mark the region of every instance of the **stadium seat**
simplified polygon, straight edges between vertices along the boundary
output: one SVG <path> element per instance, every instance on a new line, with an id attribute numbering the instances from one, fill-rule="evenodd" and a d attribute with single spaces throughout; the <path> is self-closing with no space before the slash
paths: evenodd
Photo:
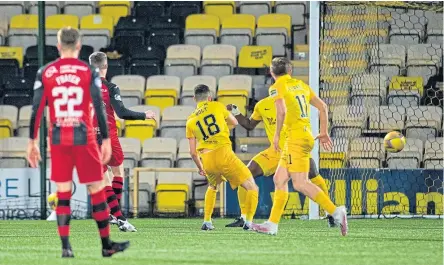
<path id="1" fill-rule="evenodd" d="M 145 140 L 156 136 L 156 131 L 159 125 L 160 117 L 160 112 L 159 108 L 155 106 L 140 105 L 129 108 L 132 110 L 135 111 L 140 111 L 144 112 L 148 110 L 153 110 L 156 114 L 156 120 L 137 120 L 131 121 L 129 120 L 125 121 L 125 137 L 132 138 L 137 138 L 142 142 Z"/>
<path id="2" fill-rule="evenodd" d="M 174 138 L 178 143 L 182 139 L 186 137 L 185 133 L 186 121 L 190 114 L 194 111 L 194 107 L 190 106 L 173 106 L 164 109 L 162 116 L 162 120 L 160 128 L 160 136 L 163 137 Z"/>
<path id="3" fill-rule="evenodd" d="M 388 168 L 393 169 L 414 169 L 419 168 L 422 160 L 423 148 L 423 143 L 421 140 L 412 138 L 407 138 L 406 143 L 402 152 L 396 153 L 387 153 L 387 162 Z"/>
<path id="4" fill-rule="evenodd" d="M 304 2 L 292 1 L 276 1 L 275 4 L 275 13 L 282 14 L 287 14 L 291 16 L 292 20 L 292 24 L 293 26 L 304 27 L 306 23 L 305 22 L 305 16 L 308 11 L 306 7 L 306 3 Z"/>
<path id="5" fill-rule="evenodd" d="M 37 37 L 38 19 L 37 15 L 17 15 L 12 17 L 10 23 L 10 28 L 8 32 L 8 45 L 10 46 L 21 47 L 25 50 L 30 46 L 37 44 Z"/>
<path id="6" fill-rule="evenodd" d="M 14 135 L 14 129 L 16 128 L 17 124 L 18 112 L 18 108 L 14 106 L 9 105 L 0 105 L 0 139 L 2 138 L 13 137 Z"/>
<path id="7" fill-rule="evenodd" d="M 394 76 L 399 76 L 400 72 L 405 66 L 405 60 L 406 50 L 403 45 L 387 44 L 379 44 L 372 48 L 371 47 L 370 64 L 369 68 L 370 73 L 377 74 L 381 74 L 385 76 L 390 79 Z"/>
<path id="8" fill-rule="evenodd" d="M 224 19 L 220 35 L 220 44 L 226 44 L 235 46 L 238 54 L 242 47 L 248 45 L 253 45 L 253 37 L 255 36 L 255 32 L 256 24 L 254 15 L 242 14 L 235 14 Z"/>
<path id="9" fill-rule="evenodd" d="M 237 68 L 238 74 L 250 74 L 248 75 L 264 74 L 267 70 L 271 62 L 273 53 L 272 52 L 272 46 L 243 46 L 239 54 L 238 70 Z"/>
<path id="10" fill-rule="evenodd" d="M 437 106 L 412 106 L 407 108 L 406 107 L 407 114 L 407 118 L 405 127 L 406 131 L 406 137 L 420 139 L 424 141 L 434 138 L 437 134 L 439 129 L 442 128 L 442 109 Z"/>
<path id="11" fill-rule="evenodd" d="M 191 157 L 190 152 L 189 143 L 188 139 L 185 138 L 180 140 L 179 145 L 177 159 L 177 167 L 180 168 L 196 168 L 196 166 Z"/>
<path id="12" fill-rule="evenodd" d="M 359 137 L 361 134 L 363 129 L 366 124 L 366 109 L 364 106 L 354 105 L 338 105 L 340 106 L 335 106 L 332 116 L 331 133 L 333 137 L 341 137 L 350 138 Z"/>
<path id="13" fill-rule="evenodd" d="M 418 14 L 411 14 L 408 12 L 397 14 L 396 18 L 392 16 L 389 19 L 389 43 L 402 45 L 407 46 L 416 44 L 420 43 L 421 39 L 424 34 L 423 30 L 427 22 L 426 17 L 422 13 L 419 17 Z"/>
<path id="14" fill-rule="evenodd" d="M 289 51 L 287 47 L 290 42 L 291 30 L 291 16 L 284 14 L 267 14 L 259 17 L 256 32 L 256 41 L 257 45 L 264 46 L 272 46 L 273 56 L 286 56 Z"/>
<path id="15" fill-rule="evenodd" d="M 156 60 L 149 60 L 133 59 L 130 61 L 129 68 L 129 74 L 136 75 L 140 75 L 146 77 L 154 76 L 155 75 L 159 75 L 161 72 L 161 67 L 158 61 Z"/>
<path id="16" fill-rule="evenodd" d="M 201 75 L 210 75 L 215 77 L 218 79 L 223 76 L 233 74 L 234 70 L 236 66 L 236 50 L 235 46 L 229 45 L 218 44 L 214 45 L 210 45 L 204 48 L 203 53 L 201 65 Z"/>
<path id="17" fill-rule="evenodd" d="M 129 31 L 125 30 L 116 31 L 116 32 L 112 42 L 113 47 L 121 53 L 127 54 L 130 50 L 130 46 L 134 46 L 143 47 L 145 46 L 145 32 L 143 31 L 139 31 L 133 30 Z"/>
<path id="18" fill-rule="evenodd" d="M 166 75 L 178 76 L 183 81 L 186 77 L 198 74 L 198 69 L 200 65 L 201 51 L 200 47 L 195 45 L 173 45 L 167 48 L 167 57 L 165 61 L 164 71 Z"/>
<path id="19" fill-rule="evenodd" d="M 236 151 L 239 152 L 241 151 L 247 153 L 252 153 L 256 154 L 266 149 L 270 146 L 270 143 L 267 137 L 236 137 Z M 242 146 L 247 146 L 247 151 L 242 150 Z"/>
<path id="20" fill-rule="evenodd" d="M 76 1 L 74 2 L 65 2 L 64 7 L 63 5 L 64 12 L 65 14 L 69 14 L 74 15 L 80 18 L 90 15 L 95 13 L 95 2 L 91 1 Z"/>
<path id="21" fill-rule="evenodd" d="M 32 106 L 31 105 L 27 105 L 20 108 L 19 113 L 17 127 L 17 136 L 22 137 L 29 137 L 29 127 L 32 110 Z"/>
<path id="22" fill-rule="evenodd" d="M 28 137 L 10 137 L 6 138 L 0 139 L 0 168 L 26 168 L 28 165 L 26 158 L 26 149 L 28 142 Z"/>
<path id="23" fill-rule="evenodd" d="M 388 81 L 386 76 L 377 74 L 359 74 L 352 77 L 351 82 L 351 86 L 352 88 L 350 96 L 352 105 L 360 105 L 371 106 L 375 104 L 379 105 L 383 102 L 385 102 L 387 86 Z"/>
<path id="24" fill-rule="evenodd" d="M 82 34 L 85 35 L 90 31 L 92 32 L 87 35 L 92 35 L 94 34 L 103 36 L 104 35 L 109 38 L 111 36 L 113 36 L 114 30 L 114 26 L 113 21 L 111 16 L 102 15 L 98 15 L 94 14 L 95 15 L 90 15 L 84 16 L 81 18 L 80 25 L 80 29 L 82 30 Z"/>
<path id="25" fill-rule="evenodd" d="M 236 12 L 236 5 L 235 1 L 204 1 L 203 5 L 205 14 L 215 15 L 219 17 L 219 18 L 222 23 L 225 18 L 230 16 Z"/>
<path id="26" fill-rule="evenodd" d="M 60 13 L 60 9 L 59 2 L 57 1 L 52 1 L 50 2 L 46 2 L 45 5 L 45 16 L 55 15 Z M 38 1 L 29 1 L 28 4 L 28 13 L 31 14 L 38 14 Z"/>
<path id="27" fill-rule="evenodd" d="M 46 20 L 46 29 L 50 31 L 50 32 L 53 31 L 57 32 L 60 28 L 66 27 L 70 27 L 78 29 L 79 27 L 79 18 L 74 15 L 70 15 L 58 14 L 56 15 L 52 15 L 47 17 Z"/>
<path id="28" fill-rule="evenodd" d="M 120 17 L 118 22 L 116 26 L 115 25 L 115 30 L 116 32 L 121 31 L 140 31 L 145 32 L 143 31 L 148 31 L 150 25 L 149 24 L 149 18 L 147 17 L 127 16 L 125 17 Z"/>
<path id="29" fill-rule="evenodd" d="M 406 111 L 405 108 L 397 106 L 379 106 L 368 109 L 368 113 L 369 119 L 369 130 L 373 132 L 389 132 L 393 130 L 400 130 L 404 129 L 404 123 Z"/>
<path id="30" fill-rule="evenodd" d="M 156 172 L 150 172 L 142 171 L 138 173 L 139 179 L 139 203 L 138 214 L 141 215 L 148 214 L 152 214 L 152 209 L 153 211 L 152 205 L 154 197 L 155 192 L 156 180 Z M 130 182 L 130 208 L 136 206 L 133 203 L 133 196 L 134 189 L 133 191 L 134 184 L 133 182 L 134 178 L 129 178 Z"/>
<path id="31" fill-rule="evenodd" d="M 173 167 L 176 158 L 177 146 L 177 140 L 170 138 L 157 137 L 144 140 L 141 161 L 141 166 L 151 168 L 168 168 Z"/>
<path id="32" fill-rule="evenodd" d="M 294 48 L 294 59 L 299 60 L 309 60 L 309 45 L 295 45 Z"/>
<path id="33" fill-rule="evenodd" d="M 144 97 L 145 97 L 145 104 L 148 105 L 157 106 L 161 112 L 167 107 L 176 105 L 180 92 L 181 85 L 180 84 L 180 78 L 176 76 L 160 75 L 152 76 L 147 79 L 146 89 Z"/>
<path id="34" fill-rule="evenodd" d="M 140 17 L 161 16 L 163 16 L 165 12 L 165 3 L 160 1 L 158 2 L 144 1 L 140 1 L 135 4 L 134 8 L 135 16 Z"/>
<path id="35" fill-rule="evenodd" d="M 202 13 L 201 12 L 201 6 L 199 2 L 189 1 L 174 1 L 170 3 L 169 14 L 170 12 L 171 16 L 180 17 L 188 17 L 189 15 Z"/>
<path id="36" fill-rule="evenodd" d="M 381 168 L 382 164 L 385 154 L 385 150 L 383 146 L 383 139 L 374 137 L 359 137 L 361 138 L 356 138 L 350 141 L 350 147 L 348 157 L 349 166 L 352 168 Z"/>
<path id="37" fill-rule="evenodd" d="M 25 2 L 23 1 L 4 1 L 0 2 L 0 17 L 2 17 L 8 20 L 17 15 L 24 14 L 25 12 Z"/>
<path id="38" fill-rule="evenodd" d="M 320 153 L 319 168 L 344 168 L 346 164 L 347 158 L 347 154 L 349 146 L 349 139 L 343 138 L 333 137 L 332 139 L 333 145 L 333 149 L 329 151 L 323 149 L 322 145 L 320 145 Z"/>
<path id="39" fill-rule="evenodd" d="M 424 167 L 427 169 L 440 169 L 444 168 L 443 163 L 444 150 L 443 141 L 444 139 L 441 137 L 437 138 L 430 139 L 425 142 L 424 161 Z"/>
<path id="40" fill-rule="evenodd" d="M 192 183 L 193 178 L 191 172 L 158 172 L 158 183 L 156 187 L 156 206 L 155 213 L 158 215 L 166 214 L 187 215 L 188 213 L 188 201 L 191 197 Z"/>
<path id="41" fill-rule="evenodd" d="M 205 46 L 210 45 L 217 43 L 217 37 L 219 34 L 220 23 L 218 17 L 213 15 L 196 14 L 186 17 L 186 28 L 184 37 L 185 41 L 185 44 L 192 45 L 198 45 L 203 50 Z"/>
<path id="42" fill-rule="evenodd" d="M 112 59 L 108 58 L 108 62 L 107 79 L 110 80 L 115 76 L 118 75 L 124 75 L 125 73 L 125 61 L 120 59 Z"/>
<path id="43" fill-rule="evenodd" d="M 101 15 L 107 15 L 112 16 L 113 20 L 115 26 L 117 24 L 120 17 L 124 17 L 130 14 L 130 2 L 128 1 L 99 1 L 98 4 L 99 10 Z"/>
<path id="44" fill-rule="evenodd" d="M 309 62 L 305 60 L 299 60 L 297 61 L 292 61 L 292 70 L 293 68 L 292 74 L 295 75 L 309 75 Z"/>
<path id="45" fill-rule="evenodd" d="M 120 75 L 114 76 L 111 80 L 111 82 L 117 85 L 120 89 L 122 100 L 127 107 L 131 107 L 133 106 L 140 105 L 142 101 L 143 95 L 145 88 L 145 84 L 146 80 L 143 76 L 133 75 Z"/>
<path id="46" fill-rule="evenodd" d="M 407 51 L 407 65 L 406 63 L 407 70 L 407 76 L 423 76 L 423 85 L 426 85 L 430 77 L 436 75 L 438 71 L 439 66 L 442 66 L 442 56 L 443 54 L 441 45 L 435 44 L 419 44 L 410 46 Z"/>
<path id="47" fill-rule="evenodd" d="M 255 16 L 256 19 L 263 15 L 271 13 L 272 8 L 272 4 L 271 1 L 240 1 L 239 8 L 241 14 L 249 14 Z"/>
<path id="48" fill-rule="evenodd" d="M 442 45 L 443 41 L 443 27 L 442 18 L 443 14 L 438 12 L 432 11 L 426 11 L 425 14 L 426 19 L 427 17 L 427 22 L 426 43 L 431 44 L 437 44 Z"/>
<path id="49" fill-rule="evenodd" d="M 148 44 L 152 46 L 162 46 L 166 50 L 169 46 L 174 45 L 180 44 L 181 30 L 165 29 L 152 29 L 151 28 L 150 33 L 148 40 Z"/>
<path id="50" fill-rule="evenodd" d="M 2 73 L 2 77 L 5 77 L 10 76 L 15 77 L 19 75 L 20 71 L 18 61 L 15 59 L 4 59 L 1 57 L 2 55 L 1 53 L 2 47 L 0 47 L 0 72 Z M 1 94 L 1 89 L 0 91 L 0 96 Z"/>
<path id="51" fill-rule="evenodd" d="M 18 65 L 18 67 L 22 68 L 23 66 L 23 51 L 22 47 L 13 47 L 1 46 L 0 49 L 0 60 L 13 60 L 17 61 Z M 11 69 L 8 71 L 2 71 L 2 75 L 12 72 L 16 73 L 19 69 Z M 10 64 L 9 61 L 8 64 Z"/>
<path id="52" fill-rule="evenodd" d="M 251 96 L 252 90 L 252 77 L 247 75 L 231 75 L 219 78 L 217 100 L 225 105 L 232 104 L 237 105 L 242 114 L 245 115 L 247 110 L 246 107 L 248 104 L 249 97 Z"/>
<path id="53" fill-rule="evenodd" d="M 194 96 L 194 89 L 197 85 L 202 84 L 204 84 L 208 86 L 213 96 L 216 95 L 217 81 L 215 77 L 214 76 L 204 75 L 197 75 L 193 76 L 190 76 L 184 79 L 182 88 L 181 101 L 181 105 L 197 106 L 193 98 Z"/>
<path id="54" fill-rule="evenodd" d="M 124 153 L 124 168 L 128 168 L 131 169 L 138 166 L 138 163 L 140 159 L 141 151 L 142 147 L 141 143 L 139 139 L 133 138 L 119 137 L 119 141 L 122 147 L 122 149 Z"/>

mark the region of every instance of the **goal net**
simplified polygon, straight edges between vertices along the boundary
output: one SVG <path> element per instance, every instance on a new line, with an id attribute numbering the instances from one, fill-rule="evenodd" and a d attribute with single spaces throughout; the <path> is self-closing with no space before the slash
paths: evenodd
<path id="1" fill-rule="evenodd" d="M 440 216 L 443 212 L 443 140 L 443 77 L 442 73 L 443 49 L 443 2 L 324 2 L 321 7 L 320 52 L 320 94 L 329 106 L 331 121 L 330 131 L 335 145 L 333 152 L 320 151 L 320 166 L 329 181 L 330 193 L 336 204 L 346 204 L 350 215 L 359 217 Z M 387 153 L 383 145 L 383 137 L 389 131 L 399 131 L 406 136 L 406 145 L 400 153 Z"/>

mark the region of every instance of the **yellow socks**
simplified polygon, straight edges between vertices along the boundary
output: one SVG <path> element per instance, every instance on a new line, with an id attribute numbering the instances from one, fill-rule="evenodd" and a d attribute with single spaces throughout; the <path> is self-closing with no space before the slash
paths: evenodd
<path id="1" fill-rule="evenodd" d="M 311 179 L 310 179 L 312 183 L 319 187 L 327 196 L 329 196 L 328 191 L 327 185 L 325 181 L 321 175 L 317 175 L 317 176 Z"/>
<path id="2" fill-rule="evenodd" d="M 204 221 L 207 222 L 211 222 L 211 218 L 214 208 L 216 201 L 217 190 L 211 189 L 213 188 L 208 187 L 208 188 L 205 195 L 204 217 Z"/>
<path id="3" fill-rule="evenodd" d="M 247 191 L 246 192 L 245 208 L 246 212 L 246 222 L 252 222 L 253 218 L 255 214 L 258 203 L 258 191 L 254 190 L 249 190 Z"/>
<path id="4" fill-rule="evenodd" d="M 246 218 L 247 210 L 245 206 L 246 197 L 247 195 L 247 191 L 241 186 L 239 186 L 237 191 L 239 204 L 241 213 L 241 215 L 244 219 Z"/>
<path id="5" fill-rule="evenodd" d="M 289 196 L 288 192 L 283 191 L 279 190 L 276 190 L 274 194 L 273 204 L 270 215 L 269 220 L 271 222 L 275 224 L 278 224 L 280 220 L 282 215 Z"/>
<path id="6" fill-rule="evenodd" d="M 336 209 L 336 207 L 330 199 L 323 191 L 319 191 L 319 193 L 315 195 L 314 201 L 317 203 L 325 210 L 330 214 L 334 214 L 333 213 Z"/>

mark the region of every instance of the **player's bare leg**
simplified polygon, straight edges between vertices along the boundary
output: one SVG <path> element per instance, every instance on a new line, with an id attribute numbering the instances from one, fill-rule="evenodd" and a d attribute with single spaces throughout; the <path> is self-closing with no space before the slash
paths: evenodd
<path id="1" fill-rule="evenodd" d="M 67 258 L 74 257 L 71 246 L 69 241 L 71 212 L 70 203 L 72 191 L 72 181 L 67 182 L 62 182 L 56 183 L 57 193 L 58 202 L 55 210 L 57 217 L 58 232 L 61 239 L 62 245 L 62 257 Z"/>
<path id="2" fill-rule="evenodd" d="M 245 223 L 243 227 L 244 230 L 251 230 L 252 221 L 256 212 L 257 207 L 258 203 L 258 187 L 255 182 L 253 177 L 251 177 L 244 181 L 240 186 L 246 190 L 245 206 L 246 212 L 246 216 Z"/>
<path id="3" fill-rule="evenodd" d="M 129 247 L 129 241 L 119 242 L 114 242 L 110 240 L 110 230 L 108 218 L 110 213 L 109 208 L 106 202 L 106 198 L 104 189 L 104 185 L 103 181 L 100 181 L 91 183 L 87 186 L 91 198 L 92 208 L 92 215 L 96 222 L 98 227 L 102 243 L 102 257 L 109 257 L 118 252 L 122 252 Z"/>
<path id="4" fill-rule="evenodd" d="M 241 186 L 239 186 L 237 192 L 238 198 L 241 214 L 241 216 L 236 218 L 232 223 L 226 225 L 226 227 L 243 227 L 245 223 L 246 217 L 246 210 L 245 203 L 247 191 Z M 263 176 L 263 171 L 261 167 L 253 160 L 251 160 L 248 165 L 248 168 L 252 174 L 254 178 L 261 176 Z"/>
<path id="5" fill-rule="evenodd" d="M 201 230 L 205 230 L 206 231 L 215 229 L 214 225 L 212 224 L 212 220 L 211 218 L 214 208 L 216 200 L 216 197 L 219 185 L 221 182 L 219 179 L 216 184 L 217 185 L 214 185 L 210 184 L 207 189 L 205 196 L 204 217 L 204 221 L 202 225 Z"/>
<path id="6" fill-rule="evenodd" d="M 276 235 L 278 231 L 278 224 L 284 211 L 285 205 L 288 199 L 288 189 L 289 173 L 285 167 L 278 166 L 277 170 L 273 178 L 275 186 L 275 190 L 274 194 L 273 205 L 270 215 L 269 220 L 262 224 L 253 224 L 252 229 L 258 232 L 272 235 Z"/>
<path id="7" fill-rule="evenodd" d="M 114 190 L 112 187 L 111 182 L 112 176 L 109 175 L 109 172 L 105 172 L 104 175 L 105 185 L 105 189 L 107 198 L 107 202 L 110 208 L 110 215 L 109 220 L 110 224 L 115 224 L 119 227 L 120 231 L 127 232 L 137 232 L 137 229 L 131 224 L 128 221 L 122 214 L 120 204 L 118 200 Z M 113 173 L 119 170 L 119 167 L 111 167 Z"/>
<path id="8" fill-rule="evenodd" d="M 317 186 L 311 182 L 308 178 L 308 172 L 292 172 L 290 173 L 292 180 L 294 189 L 304 194 L 317 203 L 325 210 L 334 218 L 335 222 L 341 229 L 341 234 L 344 236 L 348 233 L 347 215 L 345 207 L 343 206 L 336 207 L 327 195 Z"/>

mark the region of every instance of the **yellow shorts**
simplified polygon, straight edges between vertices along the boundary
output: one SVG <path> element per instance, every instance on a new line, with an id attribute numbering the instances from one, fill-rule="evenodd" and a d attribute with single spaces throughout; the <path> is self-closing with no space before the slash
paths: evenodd
<path id="1" fill-rule="evenodd" d="M 276 170 L 280 160 L 281 156 L 280 152 L 276 152 L 274 148 L 275 147 L 270 146 L 270 147 L 257 154 L 257 155 L 252 158 L 252 161 L 255 161 L 259 166 L 262 169 L 264 176 L 270 176 L 274 174 Z"/>
<path id="2" fill-rule="evenodd" d="M 279 165 L 286 168 L 290 173 L 301 172 L 309 172 L 310 168 L 310 160 L 311 156 L 310 152 L 312 151 L 314 144 L 314 138 L 310 132 L 306 132 L 300 131 L 297 134 L 294 130 L 290 135 L 288 135 L 283 149 L 281 158 L 279 162 Z"/>
<path id="3" fill-rule="evenodd" d="M 247 167 L 235 154 L 232 150 L 231 146 L 225 146 L 199 155 L 203 165 L 203 167 L 207 174 L 207 178 L 210 184 L 214 186 L 220 183 L 226 179 L 230 184 L 233 190 L 234 189 L 241 185 L 245 181 L 253 176 Z"/>

